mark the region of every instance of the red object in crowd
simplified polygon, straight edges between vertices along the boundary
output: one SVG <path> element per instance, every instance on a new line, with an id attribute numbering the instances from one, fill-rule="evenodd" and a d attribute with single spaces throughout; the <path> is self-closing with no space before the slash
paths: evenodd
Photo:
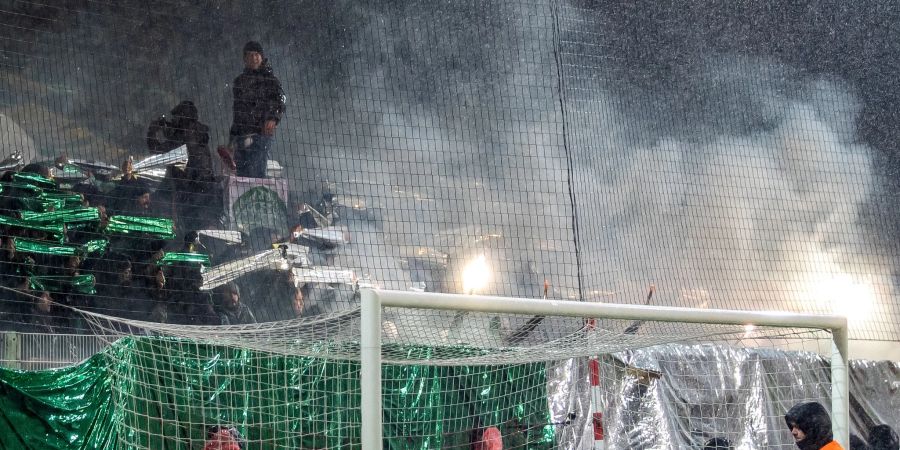
<path id="1" fill-rule="evenodd" d="M 216 433 L 208 440 L 206 442 L 203 449 L 206 450 L 240 450 L 239 444 L 228 430 L 221 430 Z"/>
<path id="2" fill-rule="evenodd" d="M 217 152 L 223 163 L 233 171 L 236 170 L 236 164 L 230 152 L 228 147 L 224 146 L 220 146 L 217 148 Z"/>
<path id="3" fill-rule="evenodd" d="M 600 440 L 604 440 L 604 431 L 602 421 L 602 413 L 598 412 L 593 412 L 593 423 L 594 439 L 595 441 Z"/>
<path id="4" fill-rule="evenodd" d="M 503 450 L 502 436 L 500 430 L 496 427 L 487 427 L 482 433 L 481 440 L 474 445 L 474 450 Z"/>

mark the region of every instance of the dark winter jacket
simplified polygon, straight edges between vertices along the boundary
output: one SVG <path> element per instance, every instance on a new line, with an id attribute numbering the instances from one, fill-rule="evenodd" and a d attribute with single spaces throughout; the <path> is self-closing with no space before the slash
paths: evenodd
<path id="1" fill-rule="evenodd" d="M 797 446 L 802 450 L 818 450 L 824 447 L 833 441 L 833 437 L 831 420 L 827 412 L 823 406 L 816 402 L 810 402 L 806 403 L 800 403 L 792 407 L 785 416 L 785 421 L 789 429 L 796 425 L 805 435 L 804 439 L 797 442 Z"/>
<path id="2" fill-rule="evenodd" d="M 870 430 L 868 438 L 869 445 L 871 450 L 898 450 L 900 447 L 900 438 L 898 438 L 898 434 L 888 425 L 877 425 Z"/>
<path id="3" fill-rule="evenodd" d="M 172 111 L 173 117 L 163 117 L 152 122 L 149 127 L 146 140 L 149 150 L 153 153 L 164 153 L 172 150 L 182 145 L 186 145 L 188 154 L 187 168 L 190 179 L 206 181 L 212 178 L 212 158 L 208 147 L 209 139 L 209 127 L 198 120 L 196 109 L 191 102 L 182 102 Z M 187 103 L 190 107 L 182 107 Z M 180 110 L 189 110 L 187 113 Z"/>
<path id="4" fill-rule="evenodd" d="M 216 312 L 222 325 L 229 325 L 252 324 L 257 323 L 256 318 L 247 305 L 241 303 L 235 309 L 223 307 L 217 308 Z"/>
<path id="5" fill-rule="evenodd" d="M 233 81 L 233 121 L 230 132 L 230 136 L 244 136 L 261 133 L 264 123 L 269 120 L 280 121 L 285 108 L 285 97 L 279 81 L 275 76 L 266 59 L 258 70 L 247 69 Z"/>

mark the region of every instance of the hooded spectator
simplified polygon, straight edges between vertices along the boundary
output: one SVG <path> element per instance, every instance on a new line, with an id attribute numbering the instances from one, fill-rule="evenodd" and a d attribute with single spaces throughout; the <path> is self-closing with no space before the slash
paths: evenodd
<path id="1" fill-rule="evenodd" d="M 825 408 L 818 402 L 798 403 L 790 409 L 785 416 L 785 421 L 798 447 L 802 450 L 834 450 L 843 449 L 833 438 L 831 420 Z"/>
<path id="2" fill-rule="evenodd" d="M 716 438 L 709 439 L 704 445 L 702 450 L 733 450 L 733 447 L 731 443 L 728 439 L 720 437 L 714 437 Z"/>
<path id="3" fill-rule="evenodd" d="M 872 450 L 898 450 L 900 447 L 900 439 L 898 439 L 898 435 L 889 425 L 876 425 L 870 431 L 868 437 L 869 448 Z"/>
<path id="4" fill-rule="evenodd" d="M 237 283 L 231 282 L 225 285 L 220 291 L 215 305 L 216 309 L 216 313 L 222 325 L 233 325 L 257 323 L 257 320 L 247 305 L 241 302 L 240 295 L 240 290 Z"/>
<path id="5" fill-rule="evenodd" d="M 211 181 L 213 176 L 211 155 L 208 148 L 209 136 L 209 127 L 199 121 L 198 109 L 192 101 L 182 101 L 172 109 L 169 115 L 164 115 L 150 123 L 147 134 L 147 144 L 150 151 L 154 153 L 165 153 L 182 145 L 186 146 L 188 157 L 186 178 L 195 181 Z"/>
<path id="6" fill-rule="evenodd" d="M 134 177 L 124 178 L 113 190 L 110 196 L 113 202 L 113 213 L 117 215 L 146 216 L 151 214 L 151 189 L 148 183 L 138 178 Z"/>

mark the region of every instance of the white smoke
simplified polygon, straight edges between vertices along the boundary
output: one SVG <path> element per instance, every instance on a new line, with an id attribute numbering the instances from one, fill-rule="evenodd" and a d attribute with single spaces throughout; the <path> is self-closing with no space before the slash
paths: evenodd
<path id="1" fill-rule="evenodd" d="M 710 120 L 672 128 L 655 126 L 654 121 L 665 121 L 672 111 L 659 111 L 650 100 L 636 105 L 636 109 L 645 108 L 644 120 L 635 120 L 634 111 L 612 111 L 580 121 L 579 126 L 607 129 L 619 126 L 616 134 L 592 151 L 604 154 L 577 168 L 584 192 L 579 198 L 580 220 L 589 231 L 585 247 L 588 275 L 595 296 L 608 301 L 632 301 L 640 298 L 650 281 L 658 285 L 657 301 L 682 306 L 784 310 L 830 313 L 864 312 L 850 318 L 872 321 L 883 316 L 892 289 L 887 258 L 860 220 L 860 209 L 869 201 L 873 188 L 871 149 L 857 142 L 853 126 L 859 106 L 843 85 L 826 79 L 807 79 L 785 67 L 754 60 L 732 58 L 713 61 L 692 80 L 698 89 L 714 89 L 721 98 L 702 104 Z M 757 126 L 740 126 L 741 117 L 752 117 Z M 642 139 L 627 139 L 638 134 Z"/>

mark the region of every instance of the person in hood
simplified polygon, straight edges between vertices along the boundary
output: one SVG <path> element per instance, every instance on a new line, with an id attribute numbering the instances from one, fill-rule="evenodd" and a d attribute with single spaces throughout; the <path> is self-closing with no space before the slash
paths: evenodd
<path id="1" fill-rule="evenodd" d="M 250 324 L 257 323 L 256 318 L 247 305 L 241 302 L 240 290 L 237 284 L 233 282 L 229 282 L 220 290 L 215 307 L 215 311 L 222 325 L 231 325 Z"/>
<path id="2" fill-rule="evenodd" d="M 844 450 L 833 438 L 831 420 L 825 408 L 818 402 L 798 403 L 790 409 L 785 416 L 785 421 L 798 447 L 802 450 Z"/>
<path id="3" fill-rule="evenodd" d="M 728 439 L 721 437 L 716 437 L 708 440 L 703 446 L 703 450 L 733 450 L 734 447 Z"/>
<path id="4" fill-rule="evenodd" d="M 280 83 L 264 55 L 261 44 L 251 40 L 244 45 L 243 52 L 244 71 L 233 82 L 233 120 L 230 131 L 231 146 L 234 152 L 234 159 L 237 175 L 243 177 L 265 178 L 268 157 L 275 132 L 285 109 L 285 97 Z"/>
<path id="5" fill-rule="evenodd" d="M 888 425 L 876 425 L 869 431 L 868 438 L 869 448 L 872 450 L 896 450 L 900 449 L 900 438 L 898 438 L 898 434 Z"/>
<path id="6" fill-rule="evenodd" d="M 159 154 L 168 152 L 182 145 L 186 146 L 188 157 L 186 168 L 186 178 L 193 181 L 209 182 L 213 179 L 212 160 L 208 147 L 209 137 L 209 127 L 199 121 L 199 111 L 192 101 L 186 100 L 181 102 L 172 109 L 168 115 L 163 115 L 151 122 L 148 128 L 146 139 L 149 150 L 153 153 Z"/>

